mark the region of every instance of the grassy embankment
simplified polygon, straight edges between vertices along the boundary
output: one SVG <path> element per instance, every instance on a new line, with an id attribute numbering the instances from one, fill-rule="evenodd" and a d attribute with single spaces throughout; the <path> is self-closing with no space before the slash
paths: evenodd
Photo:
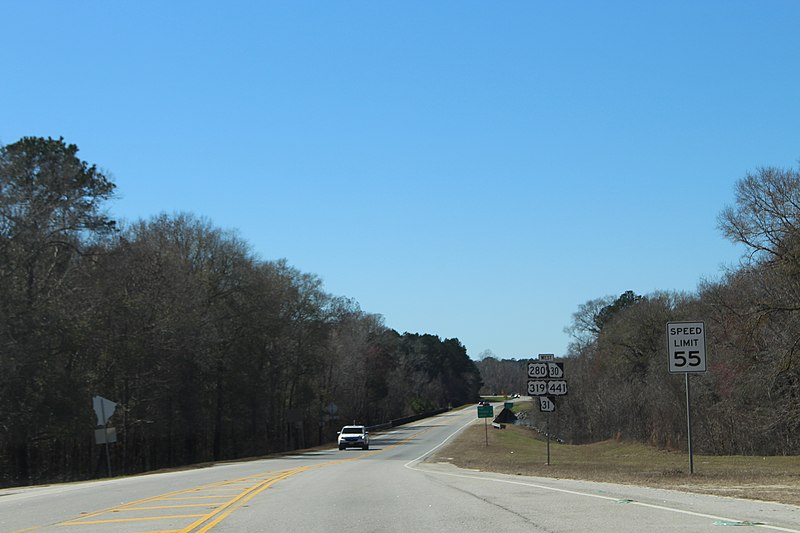
<path id="1" fill-rule="evenodd" d="M 689 475 L 689 459 L 687 453 L 662 450 L 642 444 L 613 440 L 578 446 L 550 442 L 550 466 L 547 462 L 546 441 L 539 434 L 527 428 L 512 426 L 499 430 L 489 427 L 487 447 L 483 424 L 476 424 L 469 427 L 433 457 L 430 461 L 449 462 L 463 468 L 531 476 L 579 479 L 656 487 L 742 498 L 772 501 L 800 505 L 800 457 L 694 456 L 694 475 Z"/>

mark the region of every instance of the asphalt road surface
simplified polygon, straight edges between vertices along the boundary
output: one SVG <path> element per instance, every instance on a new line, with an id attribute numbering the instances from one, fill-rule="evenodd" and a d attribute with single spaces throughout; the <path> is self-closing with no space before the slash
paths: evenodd
<path id="1" fill-rule="evenodd" d="M 426 456 L 469 423 L 479 423 L 474 408 L 442 415 L 371 436 L 370 451 L 331 449 L 269 459 L 221 464 L 207 468 L 102 481 L 0 490 L 0 532 L 56 532 L 65 533 L 134 532 L 269 532 L 292 533 L 327 532 L 547 532 L 724 532 L 729 525 L 752 530 L 800 533 L 800 507 L 608 484 L 503 475 L 457 469 L 451 465 L 424 462 Z"/>

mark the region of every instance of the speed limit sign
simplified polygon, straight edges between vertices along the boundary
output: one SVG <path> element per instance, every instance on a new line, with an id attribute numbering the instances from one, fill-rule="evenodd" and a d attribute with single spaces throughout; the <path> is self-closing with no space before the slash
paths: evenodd
<path id="1" fill-rule="evenodd" d="M 704 322 L 669 322 L 667 326 L 667 331 L 669 358 L 669 373 L 702 373 L 707 371 L 706 353 L 705 326 Z"/>

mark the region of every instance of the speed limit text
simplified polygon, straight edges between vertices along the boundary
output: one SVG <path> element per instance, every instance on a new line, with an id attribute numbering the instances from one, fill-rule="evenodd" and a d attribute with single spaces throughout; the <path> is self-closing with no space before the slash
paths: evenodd
<path id="1" fill-rule="evenodd" d="M 699 345 L 699 340 L 701 339 L 695 338 L 690 339 L 673 339 L 673 346 L 678 347 L 694 347 Z"/>
<path id="2" fill-rule="evenodd" d="M 694 326 L 686 326 L 684 327 L 671 327 L 669 333 L 669 334 L 673 336 L 678 335 L 702 335 L 702 327 Z"/>

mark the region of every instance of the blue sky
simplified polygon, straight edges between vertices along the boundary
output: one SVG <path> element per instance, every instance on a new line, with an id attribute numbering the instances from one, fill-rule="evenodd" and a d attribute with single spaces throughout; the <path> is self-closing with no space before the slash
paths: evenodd
<path id="1" fill-rule="evenodd" d="M 526 357 L 540 353 L 565 353 L 572 314 L 587 300 L 631 290 L 644 295 L 658 290 L 694 291 L 701 280 L 718 278 L 726 265 L 735 265 L 743 250 L 724 240 L 717 228 L 717 214 L 732 201 L 735 181 L 761 166 L 796 167 L 800 156 L 800 1 L 620 2 L 485 1 L 321 2 L 46 2 L 13 0 L 0 6 L 0 42 L 3 52 L 0 92 L 0 143 L 9 144 L 24 136 L 61 136 L 81 149 L 80 156 L 110 173 L 119 190 L 110 213 L 126 221 L 185 210 L 208 218 L 219 227 L 236 230 L 262 260 L 286 258 L 291 265 L 321 277 L 328 292 L 356 299 L 365 311 L 381 314 L 392 329 L 459 338 L 473 358 L 488 349 L 500 357 Z"/>

